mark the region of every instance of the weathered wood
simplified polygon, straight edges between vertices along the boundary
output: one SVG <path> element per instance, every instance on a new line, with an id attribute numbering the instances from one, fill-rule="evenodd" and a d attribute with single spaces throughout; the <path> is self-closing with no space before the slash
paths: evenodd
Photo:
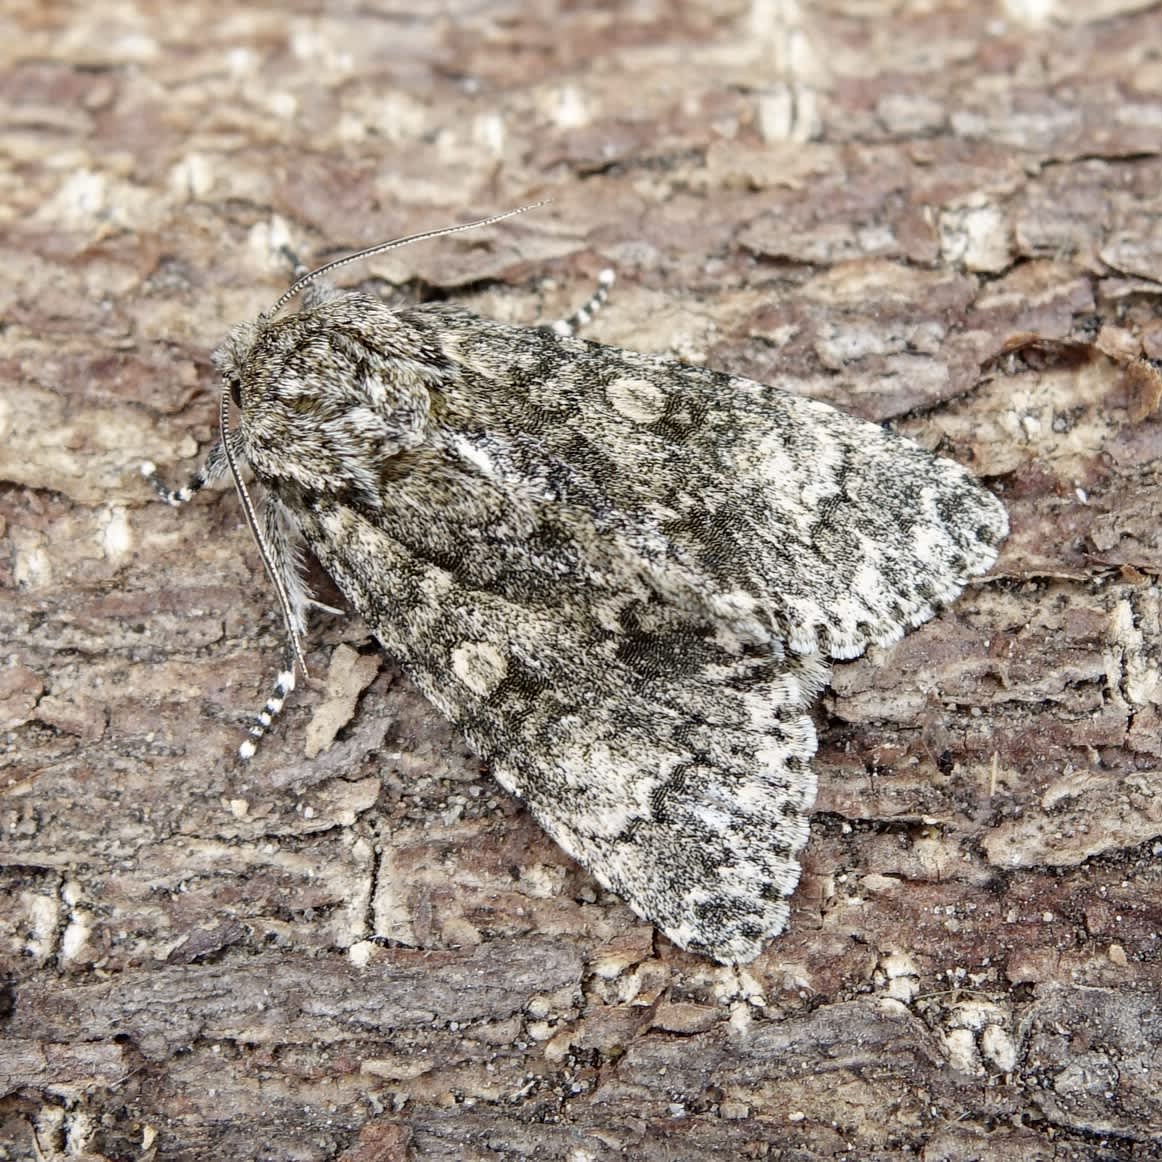
<path id="1" fill-rule="evenodd" d="M 0 755 L 0 1152 L 4 1157 L 392 1159 L 1149 1158 L 1162 1134 L 1162 685 L 1162 430 L 1155 381 L 1125 370 L 1137 350 L 1161 358 L 1162 165 L 1158 6 L 1133 2 L 976 5 L 742 5 L 339 7 L 325 14 L 195 3 L 174 6 L 19 7 L 0 13 L 2 424 Z M 136 467 L 146 457 L 183 474 L 216 422 L 209 352 L 229 325 L 269 305 L 285 283 L 277 241 L 313 257 L 547 196 L 554 204 L 496 229 L 390 254 L 357 273 L 387 293 L 456 294 L 483 312 L 530 322 L 568 311 L 609 264 L 620 280 L 591 337 L 694 359 L 817 396 L 899 428 L 971 466 L 1006 499 L 1014 528 L 994 575 L 897 647 L 840 667 L 818 714 L 820 801 L 791 930 L 743 972 L 678 953 L 553 847 L 355 623 L 319 618 L 308 655 L 317 674 L 248 770 L 230 756 L 277 663 L 280 633 L 269 590 L 228 491 L 175 513 L 153 500 Z M 1019 335 L 1092 342 L 1121 359 L 1031 347 L 994 359 Z"/>

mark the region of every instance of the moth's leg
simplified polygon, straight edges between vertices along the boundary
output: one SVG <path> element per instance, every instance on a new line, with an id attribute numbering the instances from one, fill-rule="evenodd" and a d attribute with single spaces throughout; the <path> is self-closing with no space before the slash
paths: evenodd
<path id="1" fill-rule="evenodd" d="M 607 299 L 611 288 L 615 280 L 615 272 L 607 267 L 598 275 L 598 286 L 590 298 L 577 310 L 568 316 L 546 325 L 542 328 L 559 336 L 566 337 L 574 336 L 580 328 L 588 324 Z"/>
<path id="2" fill-rule="evenodd" d="M 173 507 L 178 507 L 188 502 L 205 487 L 221 478 L 225 473 L 227 466 L 225 451 L 219 438 L 210 446 L 202 463 L 194 472 L 186 485 L 177 489 L 170 489 L 160 480 L 156 465 L 150 461 L 143 462 L 140 467 L 141 473 L 154 489 L 158 496 L 167 504 Z"/>
<path id="3" fill-rule="evenodd" d="M 262 709 L 257 715 L 238 751 L 241 760 L 246 761 L 253 757 L 260 742 L 285 704 L 287 697 L 295 689 L 296 638 L 305 635 L 307 607 L 314 603 L 303 581 L 300 536 L 292 516 L 282 503 L 268 495 L 261 502 L 262 538 L 289 604 L 288 635 L 281 668 L 276 678 L 273 690 Z"/>
<path id="4" fill-rule="evenodd" d="M 278 574 L 290 605 L 292 623 L 287 629 L 301 636 L 306 633 L 305 611 L 313 601 L 303 579 L 302 543 L 299 527 L 289 509 L 275 497 L 268 495 L 261 501 L 262 536 Z"/>
<path id="5" fill-rule="evenodd" d="M 292 637 L 305 631 L 305 611 L 313 602 L 302 581 L 297 531 L 282 505 L 267 496 L 262 503 L 262 535 L 288 597 L 291 612 L 287 644 L 282 664 L 271 694 L 239 748 L 239 757 L 245 761 L 253 757 L 260 739 L 264 736 L 295 686 L 295 651 Z M 164 502 L 174 507 L 186 504 L 205 487 L 223 477 L 228 465 L 221 440 L 216 440 L 209 449 L 204 460 L 184 487 L 172 490 L 159 479 L 156 466 L 151 462 L 141 464 L 141 472 Z M 230 439 L 237 438 L 238 433 L 231 433 Z M 241 447 L 235 451 L 241 457 Z"/>
<path id="6" fill-rule="evenodd" d="M 296 252 L 288 244 L 282 244 L 279 248 L 279 252 L 291 267 L 291 285 L 310 271 L 309 269 Z"/>
<path id="7" fill-rule="evenodd" d="M 244 762 L 249 761 L 256 752 L 258 744 L 270 728 L 274 719 L 282 710 L 287 698 L 295 687 L 295 661 L 293 650 L 288 650 L 284 657 L 282 667 L 277 675 L 273 690 L 248 732 L 248 737 L 238 746 L 238 756 Z"/>
<path id="8" fill-rule="evenodd" d="M 172 490 L 159 479 L 156 465 L 148 461 L 139 466 L 142 474 L 150 483 L 162 501 L 173 507 L 184 505 L 196 496 L 203 488 L 221 478 L 227 470 L 228 463 L 222 441 L 218 438 L 210 447 L 202 463 L 194 472 L 186 486 Z M 295 684 L 293 646 L 288 642 L 287 652 L 273 692 L 239 750 L 240 757 L 245 760 L 253 756 L 257 743 L 282 707 Z M 276 545 L 285 540 L 285 532 L 281 530 L 271 535 L 270 524 L 272 518 L 268 515 L 264 535 Z M 288 589 L 293 604 L 304 589 L 296 574 L 293 588 Z M 274 548 L 275 560 L 285 560 L 285 551 L 280 559 L 279 550 Z M 270 509 L 269 502 L 265 507 L 269 515 Z"/>
<path id="9" fill-rule="evenodd" d="M 340 296 L 343 292 L 327 281 L 318 279 L 304 287 L 299 297 L 301 310 L 310 310 Z M 292 248 L 284 244 L 279 249 L 280 254 L 287 260 L 291 268 L 291 285 L 311 271 Z"/>

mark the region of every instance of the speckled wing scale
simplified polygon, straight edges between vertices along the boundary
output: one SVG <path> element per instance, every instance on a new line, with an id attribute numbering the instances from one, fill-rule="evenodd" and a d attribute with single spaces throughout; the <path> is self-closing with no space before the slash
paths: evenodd
<path id="1" fill-rule="evenodd" d="M 569 323 L 555 329 L 508 326 L 444 304 L 393 311 L 373 297 L 316 286 L 298 314 L 236 328 L 215 357 L 229 388 L 237 388 L 242 421 L 225 439 L 265 488 L 264 558 L 279 580 L 293 638 L 302 630 L 306 602 L 293 542 L 300 535 L 387 649 L 560 845 L 679 945 L 725 962 L 745 962 L 785 926 L 816 787 L 810 765 L 816 742 L 808 707 L 827 680 L 830 662 L 900 638 L 991 565 L 1008 526 L 1002 505 L 960 467 L 880 428 L 771 386 L 571 338 Z"/>

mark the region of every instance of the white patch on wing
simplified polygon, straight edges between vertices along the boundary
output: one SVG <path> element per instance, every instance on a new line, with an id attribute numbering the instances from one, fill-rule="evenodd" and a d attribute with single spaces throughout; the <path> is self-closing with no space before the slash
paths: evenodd
<path id="1" fill-rule="evenodd" d="M 452 651 L 451 657 L 453 672 L 468 688 L 481 697 L 487 697 L 503 680 L 507 673 L 507 659 L 490 643 L 465 642 Z"/>
<path id="2" fill-rule="evenodd" d="M 456 435 L 451 441 L 451 449 L 464 460 L 476 467 L 485 477 L 491 480 L 501 480 L 503 475 L 489 453 L 477 443 L 462 435 Z"/>
<path id="3" fill-rule="evenodd" d="M 616 379 L 606 387 L 605 392 L 610 406 L 622 416 L 636 423 L 647 424 L 657 421 L 664 414 L 667 398 L 664 391 L 648 379 L 632 377 Z"/>

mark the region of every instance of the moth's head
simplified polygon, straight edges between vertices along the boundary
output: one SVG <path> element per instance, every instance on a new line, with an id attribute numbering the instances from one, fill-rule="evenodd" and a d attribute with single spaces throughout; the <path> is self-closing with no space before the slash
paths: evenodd
<path id="1" fill-rule="evenodd" d="M 242 408 L 241 391 L 243 371 L 247 356 L 254 344 L 258 331 L 258 323 L 241 323 L 232 328 L 226 337 L 212 353 L 211 360 L 221 376 L 225 387 L 229 390 L 235 406 Z"/>
<path id="2" fill-rule="evenodd" d="M 353 495 L 368 505 L 378 506 L 384 474 L 392 457 L 425 441 L 430 407 L 429 387 L 439 379 L 439 372 L 425 360 L 422 340 L 380 301 L 361 295 L 344 295 L 298 314 L 235 327 L 211 357 L 240 415 L 239 430 L 243 452 L 256 476 L 272 489 L 297 488 L 340 498 Z"/>
<path id="3" fill-rule="evenodd" d="M 363 295 L 323 293 L 322 302 L 286 319 L 278 316 L 283 307 L 313 284 L 318 289 L 330 271 L 411 243 L 486 226 L 533 208 L 528 206 L 473 222 L 429 231 L 376 245 L 328 263 L 300 277 L 256 323 L 236 326 L 212 356 L 228 394 L 242 414 L 238 452 L 246 457 L 257 477 L 275 491 L 298 489 L 342 498 L 353 495 L 377 507 L 387 463 L 401 452 L 421 445 L 426 436 L 430 403 L 428 389 L 443 380 L 446 364 L 437 342 L 400 319 L 379 301 Z"/>

